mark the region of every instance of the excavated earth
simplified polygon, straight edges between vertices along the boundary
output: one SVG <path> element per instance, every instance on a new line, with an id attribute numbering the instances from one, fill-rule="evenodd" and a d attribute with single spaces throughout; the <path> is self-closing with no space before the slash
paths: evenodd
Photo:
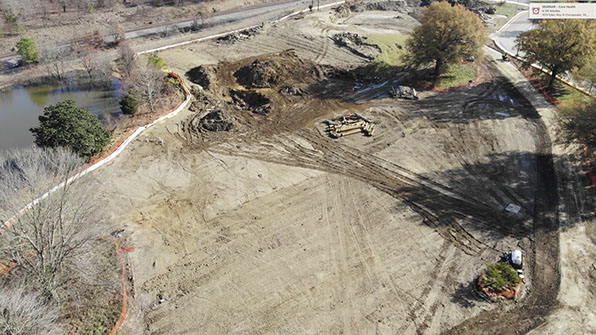
<path id="1" fill-rule="evenodd" d="M 442 93 L 422 91 L 419 100 L 396 100 L 388 97 L 389 88 L 398 82 L 399 74 L 390 78 L 367 77 L 356 71 L 370 62 L 332 41 L 334 34 L 409 33 L 416 22 L 404 12 L 378 11 L 361 11 L 338 20 L 331 11 L 266 26 L 256 36 L 224 46 L 215 41 L 164 51 L 159 54 L 176 72 L 187 73 L 195 99 L 189 109 L 144 133 L 142 137 L 163 139 L 161 146 L 155 141 L 136 141 L 121 156 L 97 173 L 98 187 L 106 194 L 115 220 L 122 223 L 135 250 L 130 253 L 132 306 L 124 330 L 126 334 L 509 334 L 526 332 L 542 323 L 554 307 L 559 288 L 559 242 L 557 212 L 558 199 L 550 141 L 543 122 L 530 103 L 504 78 L 488 58 L 479 60 L 481 77 L 476 85 Z M 490 302 L 473 285 L 487 262 L 493 262 L 511 248 L 524 251 L 526 282 L 517 302 Z M 372 137 L 354 135 L 336 140 L 325 135 L 323 120 L 356 112 L 375 122 L 376 132 Z M 522 207 L 517 215 L 504 210 L 509 203 Z"/>

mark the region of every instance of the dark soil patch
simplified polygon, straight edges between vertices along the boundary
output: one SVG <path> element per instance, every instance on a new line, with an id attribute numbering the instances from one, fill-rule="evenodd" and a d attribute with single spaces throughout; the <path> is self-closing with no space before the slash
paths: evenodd
<path id="1" fill-rule="evenodd" d="M 270 102 L 271 104 L 271 100 L 264 95 L 258 92 L 253 91 L 235 90 L 230 90 L 230 95 L 236 104 L 241 107 L 246 107 L 250 109 L 257 114 L 265 115 L 269 113 L 271 109 Z"/>
<path id="2" fill-rule="evenodd" d="M 212 81 L 214 80 L 214 76 L 206 67 L 201 65 L 192 69 L 186 73 L 187 78 L 193 83 L 197 84 L 201 86 L 206 89 L 209 89 Z"/>
<path id="3" fill-rule="evenodd" d="M 233 120 L 231 116 L 226 111 L 220 110 L 215 110 L 217 111 L 212 111 L 200 119 L 200 126 L 204 129 L 210 131 L 228 131 L 232 129 L 234 125 L 233 124 Z"/>

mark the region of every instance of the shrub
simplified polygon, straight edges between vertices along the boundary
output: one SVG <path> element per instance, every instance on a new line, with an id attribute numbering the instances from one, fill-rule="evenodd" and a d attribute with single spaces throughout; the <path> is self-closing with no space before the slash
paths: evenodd
<path id="1" fill-rule="evenodd" d="M 162 70 L 166 70 L 167 68 L 167 66 L 164 60 L 160 57 L 152 55 L 151 54 L 148 58 L 148 64 Z"/>
<path id="2" fill-rule="evenodd" d="M 39 52 L 34 42 L 31 38 L 27 37 L 22 37 L 16 45 L 19 56 L 20 55 L 22 64 L 28 64 L 35 63 L 39 62 Z"/>
<path id="3" fill-rule="evenodd" d="M 500 292 L 505 290 L 511 288 L 519 283 L 520 279 L 515 269 L 508 263 L 498 262 L 499 263 L 491 264 L 487 263 L 487 270 L 482 280 L 482 283 L 485 287 L 494 292 Z"/>
<path id="4" fill-rule="evenodd" d="M 87 35 L 85 39 L 85 43 L 90 47 L 95 49 L 99 49 L 105 45 L 106 43 L 105 39 L 101 32 L 97 29 L 94 32 Z"/>
<path id="5" fill-rule="evenodd" d="M 131 115 L 136 114 L 138 110 L 139 104 L 138 98 L 136 96 L 133 92 L 130 92 L 121 97 L 120 106 L 121 110 L 124 114 Z"/>
<path id="6" fill-rule="evenodd" d="M 87 160 L 96 154 L 101 153 L 111 140 L 111 134 L 101 123 L 96 115 L 92 114 L 88 109 L 77 108 L 74 101 L 70 100 L 66 100 L 59 103 L 44 108 L 44 114 L 39 117 L 40 127 L 30 129 L 35 138 L 35 143 L 41 147 L 67 147 L 79 155 L 82 159 Z"/>

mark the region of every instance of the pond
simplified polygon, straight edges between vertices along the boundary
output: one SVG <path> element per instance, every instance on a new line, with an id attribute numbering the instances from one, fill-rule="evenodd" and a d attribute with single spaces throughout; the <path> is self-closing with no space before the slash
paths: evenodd
<path id="1" fill-rule="evenodd" d="M 0 152 L 13 148 L 20 148 L 29 146 L 33 144 L 34 139 L 29 129 L 39 125 L 38 116 L 43 114 L 44 107 L 69 99 L 75 100 L 77 107 L 89 109 L 101 118 L 106 113 L 117 116 L 121 113 L 119 108 L 120 84 L 119 80 L 113 79 L 110 87 L 104 88 L 93 87 L 87 83 L 64 85 L 55 84 L 27 86 L 17 86 L 5 91 L 0 91 Z"/>

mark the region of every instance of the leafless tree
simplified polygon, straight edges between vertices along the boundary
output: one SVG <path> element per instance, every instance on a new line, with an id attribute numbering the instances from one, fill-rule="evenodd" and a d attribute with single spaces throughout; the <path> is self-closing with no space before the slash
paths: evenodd
<path id="1" fill-rule="evenodd" d="M 93 51 L 89 48 L 84 48 L 81 52 L 80 59 L 80 63 L 85 72 L 87 73 L 90 81 L 92 81 L 92 73 L 95 68 L 95 56 Z"/>
<path id="2" fill-rule="evenodd" d="M 117 59 L 118 69 L 119 73 L 124 77 L 128 77 L 131 71 L 135 65 L 135 53 L 128 41 L 124 41 L 119 44 L 118 49 L 118 61 Z"/>
<path id="3" fill-rule="evenodd" d="M 65 14 L 67 10 L 67 6 L 71 6 L 70 5 L 72 2 L 72 0 L 58 0 L 58 3 L 62 9 Z"/>
<path id="4" fill-rule="evenodd" d="M 13 288 L 4 287 L 0 296 L 0 333 L 11 335 L 25 335 L 38 334 L 57 335 L 64 334 L 65 331 L 58 321 L 59 313 L 55 306 L 42 299 L 35 293 L 27 292 L 23 287 Z"/>
<path id="5" fill-rule="evenodd" d="M 208 10 L 207 5 L 204 3 L 199 6 L 199 8 L 196 13 L 196 17 L 193 21 L 192 30 L 195 31 L 208 26 L 208 21 L 211 16 L 212 16 L 212 12 Z"/>
<path id="6" fill-rule="evenodd" d="M 105 224 L 103 209 L 87 179 L 78 180 L 72 183 L 66 183 L 67 178 L 81 163 L 80 159 L 73 153 L 65 149 L 48 149 L 32 148 L 27 150 L 12 151 L 0 158 L 0 222 L 12 221 L 11 227 L 5 227 L 0 235 L 0 260 L 14 265 L 19 277 L 30 287 L 37 287 L 48 300 L 62 301 L 69 293 L 64 289 L 70 284 L 82 281 L 92 272 L 95 256 L 91 242 L 98 237 Z M 42 197 L 50 189 L 56 189 L 50 196 Z"/>
<path id="7" fill-rule="evenodd" d="M 42 48 L 41 57 L 44 65 L 49 76 L 54 78 L 59 81 L 64 81 L 64 75 L 67 71 L 67 62 L 70 57 L 70 49 L 67 47 L 54 47 L 49 46 Z"/>
<path id="8" fill-rule="evenodd" d="M 93 81 L 98 84 L 105 87 L 110 87 L 112 84 L 113 75 L 112 77 L 113 72 L 111 64 L 109 60 L 99 58 L 95 58 L 92 60 L 94 72 Z"/>
<path id="9" fill-rule="evenodd" d="M 79 49 L 78 55 L 80 64 L 83 69 L 88 75 L 89 80 L 93 82 L 96 81 L 104 85 L 111 83 L 111 78 L 112 70 L 109 61 L 105 60 L 97 54 L 96 50 L 88 46 Z"/>
<path id="10" fill-rule="evenodd" d="M 143 101 L 148 105 L 151 112 L 155 112 L 155 107 L 158 101 L 165 93 L 165 77 L 163 72 L 158 68 L 146 61 L 138 61 L 131 72 L 129 76 L 125 78 L 124 82 L 127 89 L 134 89 Z"/>

